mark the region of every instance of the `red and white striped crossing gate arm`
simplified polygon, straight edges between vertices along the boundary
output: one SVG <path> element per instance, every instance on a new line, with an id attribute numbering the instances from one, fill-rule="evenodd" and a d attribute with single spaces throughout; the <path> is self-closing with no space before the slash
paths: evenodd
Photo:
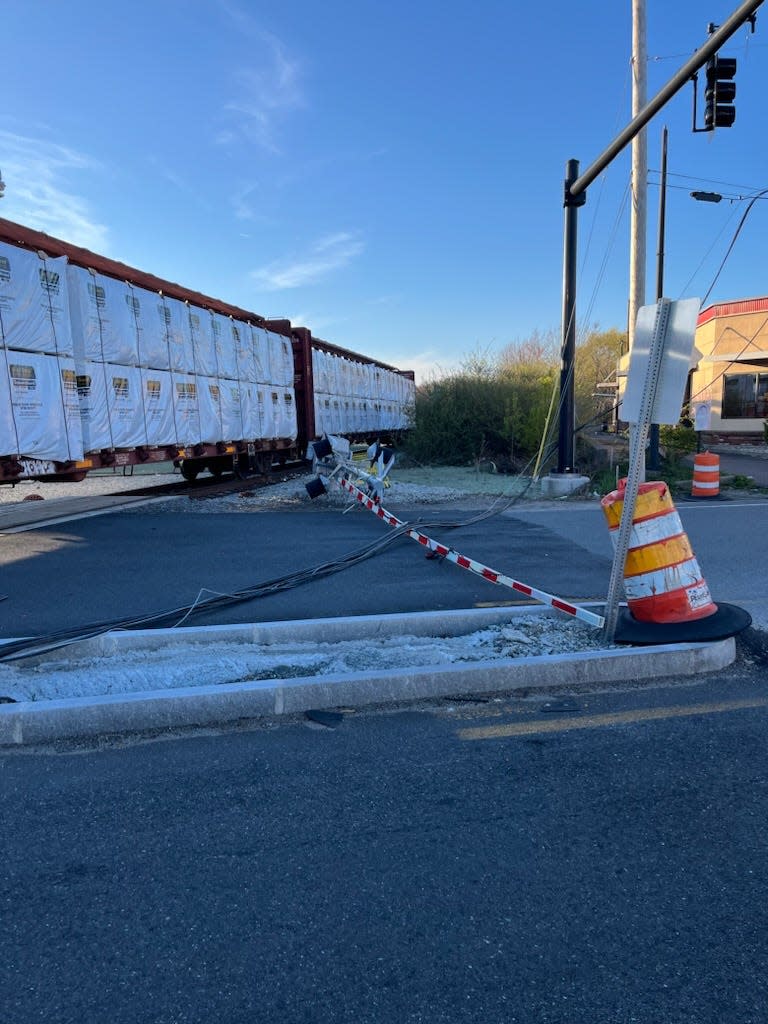
<path id="1" fill-rule="evenodd" d="M 507 587 L 567 614 L 575 617 L 597 628 L 602 628 L 605 623 L 604 617 L 545 592 L 525 584 L 462 555 L 412 528 L 408 528 L 403 532 L 423 546 L 461 567 L 480 576 L 492 583 Z M 363 506 L 392 527 L 403 527 L 408 525 L 389 512 L 345 477 L 338 479 L 331 477 L 339 486 L 354 496 Z"/>

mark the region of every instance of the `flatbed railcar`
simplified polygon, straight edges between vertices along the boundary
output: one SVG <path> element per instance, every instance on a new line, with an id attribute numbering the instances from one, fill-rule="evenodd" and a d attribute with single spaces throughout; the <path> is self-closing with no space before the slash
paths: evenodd
<path id="1" fill-rule="evenodd" d="M 14 483 L 21 479 L 80 480 L 91 470 L 173 461 L 189 481 L 202 472 L 266 472 L 274 462 L 305 458 L 310 442 L 326 434 L 341 434 L 353 440 L 391 439 L 407 429 L 414 396 L 414 374 L 313 337 L 310 330 L 283 319 L 270 319 L 55 238 L 0 218 L 0 483 Z"/>

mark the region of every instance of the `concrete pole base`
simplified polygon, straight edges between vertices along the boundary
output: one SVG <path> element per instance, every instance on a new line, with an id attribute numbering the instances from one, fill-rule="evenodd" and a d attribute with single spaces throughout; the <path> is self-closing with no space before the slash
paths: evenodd
<path id="1" fill-rule="evenodd" d="M 555 498 L 565 497 L 586 490 L 590 481 L 588 477 L 574 473 L 553 473 L 542 478 L 540 482 L 542 497 Z"/>

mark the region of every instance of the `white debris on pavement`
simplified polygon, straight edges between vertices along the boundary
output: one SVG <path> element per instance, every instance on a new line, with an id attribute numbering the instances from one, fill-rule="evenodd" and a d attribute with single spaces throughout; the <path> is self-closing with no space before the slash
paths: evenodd
<path id="1" fill-rule="evenodd" d="M 302 643 L 261 646 L 243 643 L 218 643 L 213 647 L 200 643 L 172 643 L 162 649 L 77 660 L 76 648 L 69 648 L 61 658 L 27 666 L 24 662 L 0 664 L 0 696 L 17 701 L 33 701 L 72 697 L 99 696 L 233 683 L 440 666 L 607 649 L 598 632 L 574 620 L 515 615 L 514 625 L 492 626 L 468 635 L 441 637 L 406 636 L 327 643 Z"/>

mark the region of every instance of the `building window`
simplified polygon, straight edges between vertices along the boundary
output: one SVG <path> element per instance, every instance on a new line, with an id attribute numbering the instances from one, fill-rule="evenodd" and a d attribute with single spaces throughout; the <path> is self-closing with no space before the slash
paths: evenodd
<path id="1" fill-rule="evenodd" d="M 768 373 L 754 373 L 728 374 L 724 376 L 722 407 L 722 415 L 723 419 L 754 418 L 765 418 L 768 414 Z"/>

